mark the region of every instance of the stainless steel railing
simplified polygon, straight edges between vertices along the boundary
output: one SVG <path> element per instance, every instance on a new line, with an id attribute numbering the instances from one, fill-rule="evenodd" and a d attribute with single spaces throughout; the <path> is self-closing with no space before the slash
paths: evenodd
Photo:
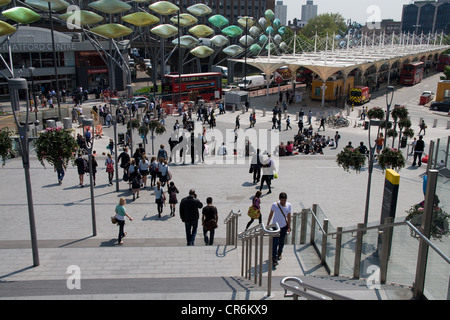
<path id="1" fill-rule="evenodd" d="M 330 291 L 319 288 L 305 283 L 300 279 L 296 277 L 287 277 L 282 279 L 280 283 L 281 287 L 284 288 L 285 292 L 284 297 L 291 297 L 295 300 L 298 300 L 299 296 L 310 300 L 353 300 L 353 299 L 334 293 Z M 288 284 L 288 282 L 294 282 L 295 285 Z M 308 292 L 308 290 L 313 292 Z M 290 294 L 287 292 L 291 292 Z"/>
<path id="2" fill-rule="evenodd" d="M 238 224 L 238 220 L 239 218 L 242 214 L 240 210 L 236 213 L 233 209 L 225 219 L 224 222 L 226 226 L 226 245 L 233 245 L 237 247 Z"/>
<path id="3" fill-rule="evenodd" d="M 241 273 L 241 276 L 251 280 L 252 276 L 252 255 L 254 255 L 254 265 L 253 269 L 254 283 L 262 287 L 262 282 L 264 246 L 264 238 L 268 238 L 268 257 L 267 264 L 268 268 L 267 285 L 267 296 L 271 295 L 272 272 L 273 264 L 272 257 L 273 237 L 280 237 L 280 228 L 278 223 L 273 224 L 266 227 L 263 222 L 262 223 L 254 227 L 245 231 L 238 235 L 238 239 L 242 241 Z M 254 244 L 254 254 L 253 251 L 253 242 Z"/>

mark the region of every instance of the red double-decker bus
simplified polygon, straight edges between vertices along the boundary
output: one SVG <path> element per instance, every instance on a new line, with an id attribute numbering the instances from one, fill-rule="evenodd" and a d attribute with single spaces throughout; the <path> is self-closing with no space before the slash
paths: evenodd
<path id="1" fill-rule="evenodd" d="M 421 82 L 423 78 L 425 65 L 424 62 L 415 62 L 408 64 L 404 64 L 401 72 L 400 79 L 400 84 L 407 85 L 414 85 Z"/>
<path id="2" fill-rule="evenodd" d="M 208 73 L 182 74 L 181 76 L 177 74 L 167 75 L 163 77 L 162 91 L 163 95 L 162 97 L 163 103 L 172 103 L 175 107 L 178 103 L 180 94 L 180 80 L 181 82 L 181 101 L 192 101 L 197 102 L 200 98 L 208 102 L 222 97 L 222 73 Z"/>
<path id="3" fill-rule="evenodd" d="M 443 72 L 445 68 L 445 67 L 450 65 L 450 54 L 442 54 L 441 56 L 440 54 L 439 60 L 436 66 L 436 70 L 440 72 Z"/>

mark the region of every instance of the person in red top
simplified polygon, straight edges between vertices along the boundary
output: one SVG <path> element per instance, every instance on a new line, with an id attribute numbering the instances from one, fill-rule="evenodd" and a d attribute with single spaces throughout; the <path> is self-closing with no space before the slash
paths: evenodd
<path id="1" fill-rule="evenodd" d="M 376 145 L 376 149 L 377 155 L 379 155 L 383 147 L 384 143 L 384 138 L 382 133 L 381 132 L 376 140 L 375 139 Z"/>

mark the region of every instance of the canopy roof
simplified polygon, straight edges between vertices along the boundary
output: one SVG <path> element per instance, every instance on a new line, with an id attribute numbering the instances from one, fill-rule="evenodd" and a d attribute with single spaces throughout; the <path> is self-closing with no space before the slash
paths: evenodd
<path id="1" fill-rule="evenodd" d="M 442 45 L 411 45 L 407 46 L 403 45 L 382 45 L 375 47 L 362 47 L 333 50 L 329 50 L 317 52 L 310 52 L 299 54 L 288 54 L 277 56 L 258 56 L 254 58 L 240 59 L 233 59 L 235 61 L 249 64 L 259 69 L 268 75 L 272 73 L 282 66 L 288 66 L 293 72 L 300 67 L 309 69 L 318 75 L 322 81 L 327 81 L 328 78 L 337 72 L 342 72 L 346 77 L 353 69 L 359 69 L 364 73 L 369 67 L 374 66 L 378 71 L 383 65 L 388 64 L 389 70 L 394 63 L 398 62 L 402 63 L 406 61 L 423 60 L 427 60 L 435 55 L 439 55 L 450 47 Z"/>

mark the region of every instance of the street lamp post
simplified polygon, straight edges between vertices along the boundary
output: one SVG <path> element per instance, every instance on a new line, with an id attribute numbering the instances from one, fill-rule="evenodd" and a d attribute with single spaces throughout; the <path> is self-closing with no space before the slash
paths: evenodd
<path id="1" fill-rule="evenodd" d="M 48 8 L 50 17 L 51 29 L 52 48 L 53 50 L 53 60 L 55 76 L 56 84 L 56 92 L 58 111 L 58 116 L 60 121 L 62 120 L 61 109 L 60 100 L 59 79 L 57 63 L 56 54 L 56 48 L 54 36 L 53 15 L 52 17 L 51 1 L 48 1 Z"/>
<path id="2" fill-rule="evenodd" d="M 19 137 L 19 143 L 25 175 L 25 181 L 27 196 L 29 218 L 33 261 L 33 266 L 40 266 L 38 249 L 36 228 L 32 192 L 30 173 L 29 152 L 28 124 L 29 110 L 28 84 L 26 80 L 22 78 L 8 79 L 8 83 L 11 100 L 11 104 L 14 117 L 18 129 Z M 26 116 L 25 123 L 21 126 L 16 115 L 16 109 L 19 110 L 19 90 L 24 90 L 27 104 L 26 109 Z"/>
<path id="3" fill-rule="evenodd" d="M 83 136 L 85 136 L 85 127 L 89 127 L 91 131 L 91 139 L 90 144 L 87 144 L 86 147 L 88 153 L 88 157 L 90 182 L 90 190 L 91 204 L 92 226 L 93 232 L 93 236 L 97 236 L 96 219 L 95 209 L 94 192 L 93 169 L 92 153 L 93 151 L 94 142 L 95 138 L 94 133 L 94 120 L 92 119 L 86 119 L 84 120 L 83 121 Z"/>
<path id="4" fill-rule="evenodd" d="M 380 120 L 378 119 L 370 119 L 369 129 L 368 130 L 369 148 L 369 152 L 368 183 L 367 188 L 366 199 L 364 219 L 364 227 L 366 227 L 368 222 L 369 208 L 370 199 L 371 185 L 372 176 L 374 163 L 374 155 L 376 147 L 376 143 L 374 143 L 375 138 L 374 140 L 371 136 L 371 127 L 377 127 L 377 137 L 378 137 L 380 129 Z"/>
<path id="5" fill-rule="evenodd" d="M 387 107 L 386 118 L 385 128 L 384 143 L 384 149 L 386 146 L 387 139 L 388 122 L 389 124 L 390 109 L 393 101 L 394 95 L 394 88 L 393 86 L 389 86 L 387 87 L 386 98 L 386 103 Z"/>

